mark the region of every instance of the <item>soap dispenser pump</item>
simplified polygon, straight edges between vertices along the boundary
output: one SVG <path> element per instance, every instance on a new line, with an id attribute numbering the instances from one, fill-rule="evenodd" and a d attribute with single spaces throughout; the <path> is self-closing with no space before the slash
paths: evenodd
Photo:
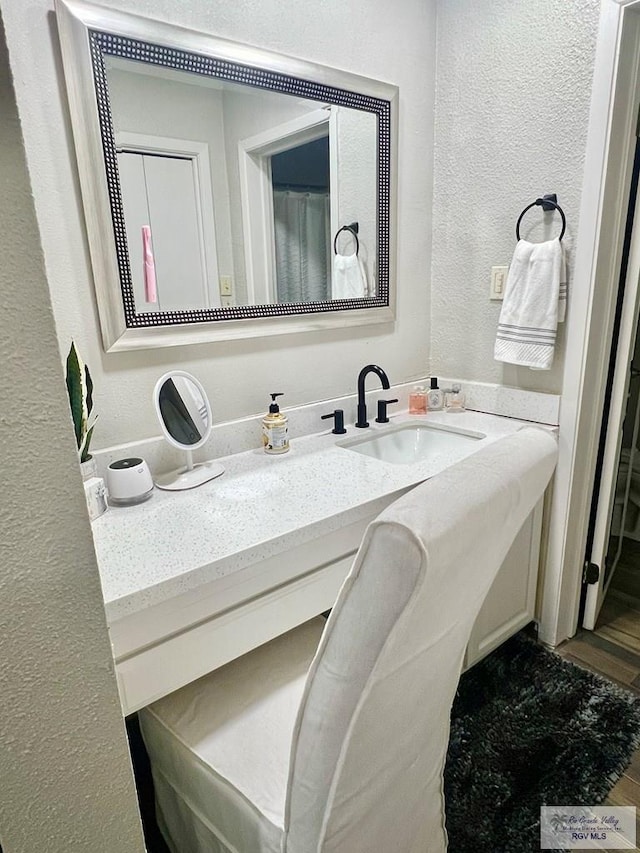
<path id="1" fill-rule="evenodd" d="M 269 407 L 269 411 L 264 417 L 262 423 L 262 435 L 264 451 L 270 454 L 279 454 L 287 452 L 290 448 L 288 434 L 288 420 L 287 416 L 281 413 L 276 398 L 284 395 L 281 393 L 270 393 L 272 401 Z"/>

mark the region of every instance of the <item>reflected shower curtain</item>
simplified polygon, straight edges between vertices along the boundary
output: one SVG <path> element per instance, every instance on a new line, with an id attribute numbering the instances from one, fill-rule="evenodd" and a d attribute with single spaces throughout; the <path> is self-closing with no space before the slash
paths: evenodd
<path id="1" fill-rule="evenodd" d="M 325 301 L 330 300 L 330 215 L 329 194 L 283 190 L 273 190 L 274 208 L 277 290 L 278 303 Z"/>

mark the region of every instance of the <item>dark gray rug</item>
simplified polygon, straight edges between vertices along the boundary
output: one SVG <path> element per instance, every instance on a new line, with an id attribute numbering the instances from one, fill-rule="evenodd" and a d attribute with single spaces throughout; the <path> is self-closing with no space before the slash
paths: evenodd
<path id="1" fill-rule="evenodd" d="M 539 853 L 540 805 L 595 805 L 602 802 L 624 770 L 640 740 L 640 699 L 601 678 L 572 665 L 520 633 L 462 676 L 453 709 L 450 744 L 445 774 L 445 791 L 450 853 Z"/>

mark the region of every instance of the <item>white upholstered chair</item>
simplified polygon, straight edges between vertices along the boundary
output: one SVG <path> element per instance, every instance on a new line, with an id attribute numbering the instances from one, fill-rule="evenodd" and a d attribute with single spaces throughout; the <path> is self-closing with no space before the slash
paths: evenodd
<path id="1" fill-rule="evenodd" d="M 461 671 L 465 649 L 477 613 L 516 534 L 543 493 L 552 475 L 557 453 L 555 440 L 543 430 L 528 428 L 480 450 L 400 498 L 370 525 L 328 622 L 318 617 L 154 704 L 140 714 L 142 731 L 150 756 L 156 792 L 159 823 L 173 853 L 441 853 L 446 850 L 442 774 L 448 743 L 450 710 Z"/>

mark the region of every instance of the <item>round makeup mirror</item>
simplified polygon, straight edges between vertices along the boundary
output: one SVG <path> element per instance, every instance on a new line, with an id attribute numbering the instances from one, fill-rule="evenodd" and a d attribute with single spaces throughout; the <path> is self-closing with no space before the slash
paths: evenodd
<path id="1" fill-rule="evenodd" d="M 186 467 L 158 476 L 154 481 L 158 488 L 168 490 L 182 490 L 196 487 L 224 473 L 224 467 L 215 461 L 193 464 L 193 451 L 203 446 L 209 437 L 212 426 L 212 410 L 204 388 L 191 374 L 176 369 L 163 375 L 156 384 L 154 391 L 154 403 L 165 437 L 170 444 L 185 451 L 187 458 Z"/>

